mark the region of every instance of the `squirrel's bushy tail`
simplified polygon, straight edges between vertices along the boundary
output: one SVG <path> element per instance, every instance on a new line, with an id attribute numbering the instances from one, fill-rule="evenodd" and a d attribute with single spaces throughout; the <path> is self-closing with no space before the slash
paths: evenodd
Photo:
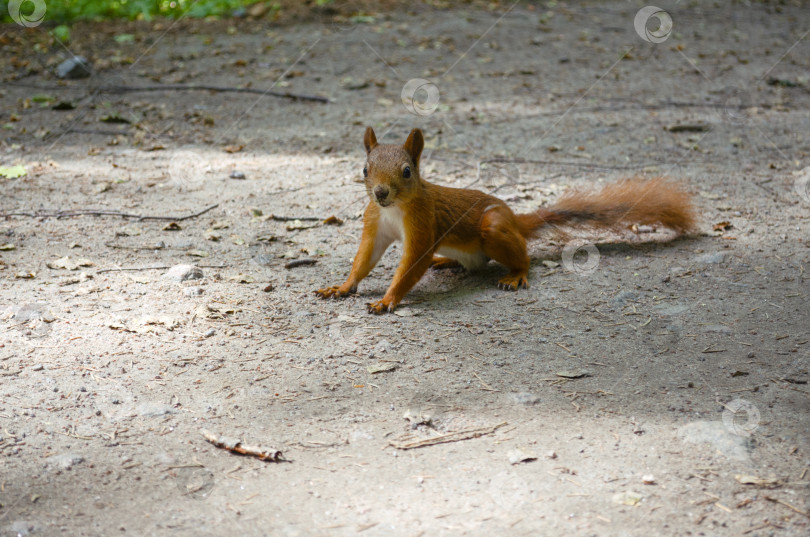
<path id="1" fill-rule="evenodd" d="M 544 226 L 565 227 L 586 227 L 618 230 L 629 224 L 655 225 L 659 224 L 672 229 L 680 234 L 688 232 L 694 229 L 695 222 L 690 194 L 665 178 L 647 179 L 633 178 L 619 181 L 605 186 L 600 191 L 588 192 L 576 191 L 566 194 L 552 207 L 540 209 L 532 213 L 516 215 L 522 236 L 528 238 L 536 236 Z"/>

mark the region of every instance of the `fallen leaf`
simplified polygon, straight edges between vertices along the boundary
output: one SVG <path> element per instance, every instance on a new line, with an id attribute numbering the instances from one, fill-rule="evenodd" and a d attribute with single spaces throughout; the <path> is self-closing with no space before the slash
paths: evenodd
<path id="1" fill-rule="evenodd" d="M 334 215 L 327 217 L 322 223 L 325 225 L 334 225 L 338 226 L 343 225 L 343 221 L 335 216 Z"/>
<path id="2" fill-rule="evenodd" d="M 229 221 L 224 220 L 220 220 L 216 221 L 212 224 L 211 229 L 216 230 L 229 228 L 231 224 Z"/>
<path id="3" fill-rule="evenodd" d="M 214 241 L 218 241 L 221 239 L 222 235 L 212 229 L 210 229 L 206 231 L 205 235 L 205 239 L 207 240 Z"/>
<path id="4" fill-rule="evenodd" d="M 722 221 L 713 225 L 713 231 L 724 231 L 730 229 L 734 227 L 729 221 Z"/>
<path id="5" fill-rule="evenodd" d="M 744 485 L 751 485 L 768 488 L 773 488 L 779 486 L 780 482 L 774 478 L 760 478 L 755 476 L 740 474 L 736 474 L 735 478 L 738 482 Z"/>
<path id="6" fill-rule="evenodd" d="M 524 462 L 528 462 L 537 460 L 537 456 L 533 452 L 526 451 L 521 448 L 516 448 L 509 451 L 507 455 L 509 460 L 510 464 L 514 465 L 519 464 Z"/>
<path id="7" fill-rule="evenodd" d="M 371 374 L 375 374 L 392 371 L 398 367 L 396 363 L 386 362 L 382 362 L 368 366 L 367 371 Z"/>
<path id="8" fill-rule="evenodd" d="M 69 256 L 66 256 L 47 263 L 45 265 L 52 269 L 57 269 L 76 270 L 80 267 L 86 267 L 93 266 L 94 263 L 86 259 L 71 260 Z"/>
<path id="9" fill-rule="evenodd" d="M 637 492 L 631 491 L 627 491 L 625 492 L 618 493 L 613 496 L 613 501 L 620 504 L 631 506 L 635 506 L 642 500 L 643 496 Z"/>
<path id="10" fill-rule="evenodd" d="M 590 376 L 590 372 L 583 370 L 567 370 L 563 371 L 560 371 L 555 374 L 560 377 L 572 379 L 576 379 Z"/>
<path id="11" fill-rule="evenodd" d="M 132 122 L 125 118 L 124 118 L 117 114 L 109 114 L 111 115 L 103 116 L 100 120 L 101 122 L 110 123 L 126 124 L 130 124 Z"/>
<path id="12" fill-rule="evenodd" d="M 7 251 L 14 250 L 16 249 L 16 245 L 9 243 L 5 243 L 7 244 L 0 245 L 0 251 Z"/>
<path id="13" fill-rule="evenodd" d="M 192 249 L 194 250 L 188 250 L 187 255 L 195 257 L 207 257 L 209 256 L 208 252 L 202 250 Z"/>
<path id="14" fill-rule="evenodd" d="M 0 167 L 0 176 L 7 178 L 12 179 L 20 177 L 27 175 L 27 171 L 24 167 L 20 165 L 8 167 Z"/>
<path id="15" fill-rule="evenodd" d="M 236 153 L 242 151 L 244 147 L 244 145 L 228 145 L 223 148 L 225 152 L 230 153 Z"/>
<path id="16" fill-rule="evenodd" d="M 162 229 L 162 230 L 167 231 L 178 231 L 182 230 L 182 227 L 176 222 L 168 222 Z"/>
<path id="17" fill-rule="evenodd" d="M 115 236 L 137 236 L 141 234 L 141 229 L 136 226 L 132 225 L 131 226 L 127 226 L 116 231 Z"/>
<path id="18" fill-rule="evenodd" d="M 36 277 L 36 272 L 32 271 L 19 271 L 15 273 L 15 278 L 22 279 L 31 279 Z"/>

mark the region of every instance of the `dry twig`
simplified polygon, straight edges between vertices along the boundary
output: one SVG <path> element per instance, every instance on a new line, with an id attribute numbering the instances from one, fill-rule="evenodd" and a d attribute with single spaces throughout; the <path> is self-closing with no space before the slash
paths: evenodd
<path id="1" fill-rule="evenodd" d="M 256 446 L 251 446 L 243 444 L 240 440 L 219 436 L 206 430 L 200 431 L 206 440 L 218 448 L 242 455 L 251 456 L 255 457 L 263 461 L 276 462 L 285 462 L 282 453 L 277 450 L 266 450 Z"/>

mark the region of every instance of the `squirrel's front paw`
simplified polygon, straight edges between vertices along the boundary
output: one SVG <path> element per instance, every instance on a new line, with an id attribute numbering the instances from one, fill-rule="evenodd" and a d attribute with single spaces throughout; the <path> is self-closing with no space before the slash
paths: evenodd
<path id="1" fill-rule="evenodd" d="M 380 315 L 379 314 L 389 313 L 394 311 L 395 305 L 391 303 L 387 303 L 385 299 L 383 299 L 378 301 L 367 304 L 367 308 L 369 313 Z"/>
<path id="2" fill-rule="evenodd" d="M 342 286 L 331 286 L 333 287 L 323 288 L 315 291 L 316 295 L 321 298 L 339 298 L 344 297 L 350 294 L 354 290 L 350 289 L 346 291 L 342 289 Z"/>

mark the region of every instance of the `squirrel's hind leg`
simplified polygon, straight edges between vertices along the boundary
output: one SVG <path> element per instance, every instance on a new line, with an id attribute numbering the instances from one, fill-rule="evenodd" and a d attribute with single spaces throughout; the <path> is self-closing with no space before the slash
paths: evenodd
<path id="1" fill-rule="evenodd" d="M 528 273 L 530 263 L 527 252 L 526 240 L 519 230 L 514 214 L 503 210 L 499 207 L 486 212 L 482 218 L 480 228 L 484 254 L 509 268 L 511 272 L 499 280 L 499 288 L 515 291 L 522 288 L 529 288 Z"/>

